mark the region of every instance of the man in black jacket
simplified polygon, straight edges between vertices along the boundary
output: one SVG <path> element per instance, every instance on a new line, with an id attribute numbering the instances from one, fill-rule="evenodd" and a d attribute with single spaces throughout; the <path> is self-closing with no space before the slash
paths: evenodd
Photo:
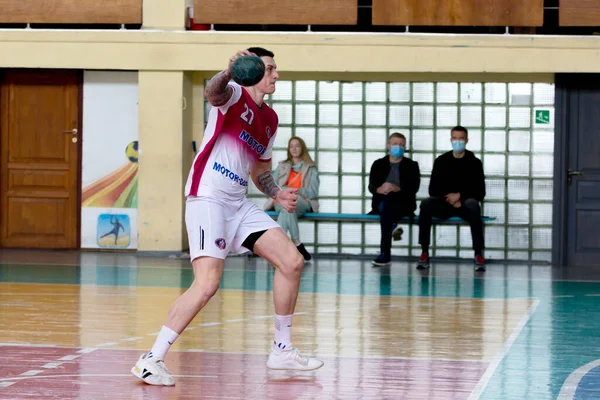
<path id="1" fill-rule="evenodd" d="M 391 264 L 391 250 L 392 234 L 395 240 L 399 240 L 402 232 L 396 221 L 405 216 L 412 216 L 416 207 L 416 194 L 420 185 L 420 173 L 418 163 L 403 156 L 406 145 L 406 137 L 399 133 L 392 133 L 388 139 L 387 148 L 389 155 L 375 161 L 371 168 L 369 180 L 369 191 L 373 194 L 371 214 L 380 214 L 381 236 L 381 254 L 373 261 L 373 265 L 380 266 Z"/>
<path id="2" fill-rule="evenodd" d="M 451 130 L 452 151 L 443 154 L 435 160 L 432 172 L 429 189 L 430 197 L 422 201 L 420 206 L 419 225 L 419 242 L 422 248 L 422 253 L 419 260 L 418 268 L 427 268 L 429 264 L 429 248 L 432 217 L 436 217 L 444 219 L 454 216 L 459 216 L 470 224 L 476 266 L 477 270 L 485 270 L 483 257 L 484 241 L 483 224 L 481 220 L 481 213 L 480 202 L 484 199 L 486 192 L 482 162 L 471 152 L 465 149 L 468 139 L 468 130 L 460 125 Z"/>

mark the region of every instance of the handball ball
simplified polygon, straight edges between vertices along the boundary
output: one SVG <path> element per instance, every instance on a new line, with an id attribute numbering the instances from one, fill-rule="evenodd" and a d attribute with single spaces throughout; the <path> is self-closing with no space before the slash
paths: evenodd
<path id="1" fill-rule="evenodd" d="M 130 162 L 135 163 L 139 162 L 138 161 L 138 141 L 133 141 L 127 145 L 125 150 L 126 156 Z"/>
<path id="2" fill-rule="evenodd" d="M 243 56 L 238 58 L 231 64 L 231 71 L 232 79 L 241 86 L 254 86 L 262 80 L 265 72 L 265 65 L 261 58 L 256 56 Z"/>

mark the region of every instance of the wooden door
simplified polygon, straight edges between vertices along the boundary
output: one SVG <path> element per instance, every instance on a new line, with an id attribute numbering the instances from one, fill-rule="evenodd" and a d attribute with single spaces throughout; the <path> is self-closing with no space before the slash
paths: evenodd
<path id="1" fill-rule="evenodd" d="M 0 247 L 51 248 L 77 248 L 79 244 L 79 183 L 80 125 L 81 73 L 76 71 L 23 70 L 7 70 L 3 75 L 0 91 L 0 168 L 0 202 L 1 206 L 0 227 Z"/>

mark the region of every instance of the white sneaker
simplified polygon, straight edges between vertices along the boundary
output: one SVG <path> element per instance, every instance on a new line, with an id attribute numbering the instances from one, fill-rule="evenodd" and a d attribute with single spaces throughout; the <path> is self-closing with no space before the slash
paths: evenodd
<path id="1" fill-rule="evenodd" d="M 131 370 L 132 374 L 146 383 L 152 385 L 157 385 L 172 386 L 176 384 L 170 372 L 166 367 L 163 360 L 155 358 L 146 358 L 148 354 L 142 354 L 136 364 Z"/>
<path id="2" fill-rule="evenodd" d="M 289 370 L 310 371 L 318 369 L 324 365 L 323 361 L 313 358 L 302 356 L 296 348 L 290 345 L 289 349 L 282 350 L 273 345 L 267 362 L 267 366 L 269 369 L 280 370 Z"/>

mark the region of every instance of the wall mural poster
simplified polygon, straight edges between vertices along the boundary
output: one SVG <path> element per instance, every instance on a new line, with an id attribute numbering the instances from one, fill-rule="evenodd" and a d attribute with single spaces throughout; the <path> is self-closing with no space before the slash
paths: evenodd
<path id="1" fill-rule="evenodd" d="M 126 249 L 137 249 L 138 164 L 139 140 L 138 127 L 138 90 L 137 73 L 133 71 L 84 71 L 83 103 L 83 149 L 81 223 L 81 248 Z"/>
<path id="2" fill-rule="evenodd" d="M 124 157 L 126 163 L 121 167 L 84 188 L 82 192 L 82 207 L 119 208 L 137 208 L 138 141 L 133 141 L 126 146 Z M 131 227 L 129 215 L 124 214 L 99 214 L 97 222 L 97 245 L 102 248 L 128 248 L 130 244 Z"/>
<path id="3" fill-rule="evenodd" d="M 124 214 L 102 214 L 98 216 L 97 230 L 97 242 L 99 247 L 122 247 L 126 248 L 129 246 L 131 229 L 129 216 Z"/>
<path id="4" fill-rule="evenodd" d="M 137 182 L 138 160 L 138 141 L 132 141 L 127 146 L 123 155 L 123 165 L 114 171 L 83 188 L 82 193 L 82 207 L 101 207 L 124 208 L 137 208 Z"/>

